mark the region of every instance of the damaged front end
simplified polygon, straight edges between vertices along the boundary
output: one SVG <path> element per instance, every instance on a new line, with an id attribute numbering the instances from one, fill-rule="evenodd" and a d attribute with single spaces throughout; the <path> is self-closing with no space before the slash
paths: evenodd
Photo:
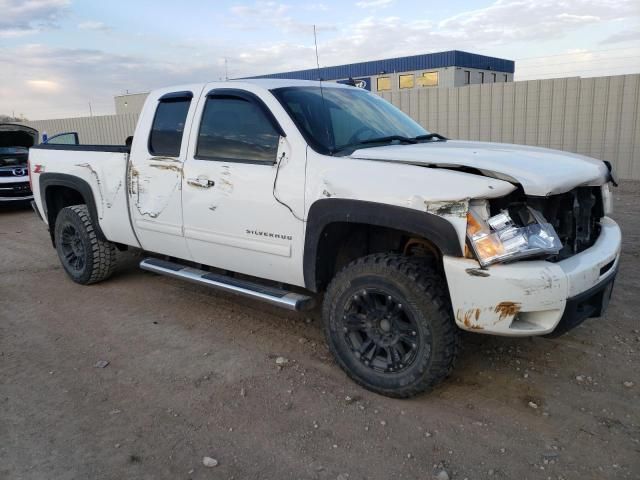
<path id="1" fill-rule="evenodd" d="M 542 258 L 555 262 L 563 260 L 583 251 L 592 246 L 598 238 L 601 218 L 605 215 L 607 193 L 609 186 L 600 187 L 578 187 L 566 193 L 545 197 L 527 196 L 519 189 L 504 197 L 487 201 L 475 201 L 471 202 L 467 218 L 467 237 L 469 246 L 482 268 L 498 262 L 504 263 L 527 258 Z"/>
<path id="2" fill-rule="evenodd" d="M 587 318 L 601 315 L 606 307 L 617 270 L 621 241 L 620 228 L 608 216 L 611 212 L 610 184 L 599 186 L 581 186 L 564 193 L 543 197 L 527 195 L 520 188 L 500 198 L 470 201 L 467 224 L 467 250 L 465 258 L 443 257 L 443 263 L 457 325 L 462 329 L 500 335 L 517 336 L 544 335 L 572 328 Z"/>

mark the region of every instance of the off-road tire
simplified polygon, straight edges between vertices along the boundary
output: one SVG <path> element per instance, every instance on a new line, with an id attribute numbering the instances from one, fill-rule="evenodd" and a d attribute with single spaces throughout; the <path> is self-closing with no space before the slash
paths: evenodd
<path id="1" fill-rule="evenodd" d="M 406 398 L 429 390 L 445 379 L 452 370 L 460 347 L 459 330 L 454 321 L 445 279 L 433 264 L 398 254 L 373 254 L 353 261 L 338 273 L 328 287 L 323 304 L 323 314 L 325 333 L 329 347 L 337 362 L 349 377 L 364 388 L 389 397 Z M 412 315 L 412 325 L 416 325 L 418 330 L 410 332 L 419 338 L 412 363 L 397 371 L 377 371 L 363 363 L 363 355 L 355 351 L 347 332 L 347 307 L 365 291 L 380 291 L 391 296 L 401 302 L 406 315 Z M 359 313 L 357 318 L 362 318 L 363 314 Z M 393 357 L 387 350 L 388 358 Z"/>
<path id="2" fill-rule="evenodd" d="M 73 281 L 80 284 L 87 285 L 107 279 L 114 271 L 116 264 L 116 248 L 114 244 L 108 241 L 98 238 L 86 205 L 74 205 L 62 209 L 56 218 L 54 235 L 56 245 L 56 249 L 62 265 L 66 272 Z M 74 247 L 69 245 L 69 238 L 73 238 Z M 73 256 L 73 262 L 68 259 Z"/>

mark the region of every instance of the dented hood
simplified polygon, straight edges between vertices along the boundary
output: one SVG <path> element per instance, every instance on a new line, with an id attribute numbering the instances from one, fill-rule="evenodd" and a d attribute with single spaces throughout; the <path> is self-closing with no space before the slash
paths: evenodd
<path id="1" fill-rule="evenodd" d="M 441 142 L 429 142 L 407 145 L 392 145 L 359 149 L 352 153 L 351 158 L 397 162 L 418 165 L 455 168 L 466 167 L 477 169 L 484 175 L 520 184 L 527 195 L 540 196 L 547 196 L 566 192 L 580 185 L 599 185 L 607 181 L 608 175 L 608 168 L 602 161 L 572 153 L 537 147 L 507 144 L 448 140 Z"/>

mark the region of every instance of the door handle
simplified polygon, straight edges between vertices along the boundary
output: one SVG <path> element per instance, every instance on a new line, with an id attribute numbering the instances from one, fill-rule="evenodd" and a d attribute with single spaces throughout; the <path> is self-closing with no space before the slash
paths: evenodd
<path id="1" fill-rule="evenodd" d="M 188 178 L 187 181 L 188 184 L 196 187 L 203 188 L 210 188 L 214 186 L 215 182 L 204 177 L 198 176 L 200 177 L 194 178 Z"/>

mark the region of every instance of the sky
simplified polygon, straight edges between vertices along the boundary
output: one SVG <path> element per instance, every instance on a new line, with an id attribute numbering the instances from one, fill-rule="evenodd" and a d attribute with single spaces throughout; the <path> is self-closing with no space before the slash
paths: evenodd
<path id="1" fill-rule="evenodd" d="M 114 113 L 113 96 L 129 92 L 138 92 L 175 84 L 215 80 L 316 67 L 313 26 L 317 28 L 319 63 L 323 66 L 456 49 L 516 60 L 516 80 L 573 76 L 597 76 L 640 72 L 640 0 L 475 0 L 417 1 L 385 0 L 253 1 L 73 0 L 0 0 L 0 114 L 23 116 L 33 120 Z"/>

